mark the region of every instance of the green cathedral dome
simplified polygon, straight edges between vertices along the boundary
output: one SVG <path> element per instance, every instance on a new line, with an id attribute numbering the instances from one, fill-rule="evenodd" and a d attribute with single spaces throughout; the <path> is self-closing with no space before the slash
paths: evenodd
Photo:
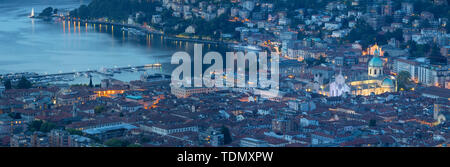
<path id="1" fill-rule="evenodd" d="M 382 67 L 383 65 L 383 61 L 378 56 L 374 56 L 369 62 L 369 66 L 378 67 Z"/>
<path id="2" fill-rule="evenodd" d="M 382 83 L 382 86 L 385 87 L 393 87 L 394 85 L 394 84 L 393 80 L 389 79 L 390 78 L 385 78 Z"/>

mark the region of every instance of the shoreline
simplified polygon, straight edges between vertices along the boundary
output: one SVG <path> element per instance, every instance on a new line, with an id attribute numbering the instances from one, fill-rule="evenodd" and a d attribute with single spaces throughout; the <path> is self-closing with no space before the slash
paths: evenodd
<path id="1" fill-rule="evenodd" d="M 50 83 L 53 81 L 45 81 L 57 78 L 63 78 L 69 76 L 92 76 L 93 74 L 100 75 L 106 77 L 112 77 L 116 74 L 119 74 L 125 72 L 135 72 L 144 71 L 149 69 L 153 69 L 162 68 L 162 64 L 157 63 L 155 64 L 150 64 L 133 66 L 123 67 L 109 68 L 105 68 L 102 70 L 95 70 L 77 71 L 60 73 L 44 74 L 40 74 L 33 72 L 22 72 L 16 73 L 0 74 L 0 78 L 2 79 L 17 80 L 21 78 L 22 77 L 26 77 L 26 78 L 31 80 L 35 83 Z M 165 73 L 161 72 L 159 73 L 163 74 Z"/>
<path id="2" fill-rule="evenodd" d="M 46 20 L 59 19 L 62 21 L 70 21 L 77 22 L 82 25 L 89 24 L 99 24 L 117 26 L 121 28 L 134 28 L 140 31 L 144 32 L 148 35 L 153 34 L 162 36 L 164 40 L 179 41 L 184 41 L 188 42 L 208 44 L 221 45 L 225 47 L 232 47 L 236 45 L 241 45 L 237 42 L 217 41 L 213 40 L 209 40 L 193 38 L 186 38 L 169 35 L 167 35 L 162 32 L 155 30 L 151 30 L 143 26 L 117 23 L 108 22 L 96 20 L 84 20 L 76 18 L 69 18 L 65 16 L 60 16 L 54 15 L 49 17 L 33 16 L 28 16 L 29 19 L 35 19 Z M 38 78 L 50 76 L 57 76 L 72 75 L 78 73 L 93 73 L 101 71 L 99 70 L 90 70 L 88 71 L 77 71 L 65 72 L 45 73 L 29 72 L 31 71 L 25 72 L 11 72 L 0 74 L 0 77 L 4 78 L 8 78 L 13 79 L 18 77 L 16 76 L 24 76 L 34 78 Z M 138 68 L 146 66 L 144 65 L 137 65 L 129 67 L 124 67 L 108 68 L 108 70 L 115 69 L 130 68 L 134 67 Z M 266 47 L 262 47 L 261 46 L 262 50 L 266 50 L 270 51 L 270 49 Z M 162 68 L 162 65 L 159 67 Z"/>
<path id="3" fill-rule="evenodd" d="M 168 35 L 163 32 L 156 30 L 151 30 L 142 26 L 138 25 L 134 25 L 108 22 L 96 20 L 83 20 L 79 19 L 67 18 L 64 16 L 56 16 L 56 18 L 67 21 L 75 21 L 84 24 L 88 23 L 91 24 L 100 24 L 116 26 L 121 26 L 121 28 L 133 28 L 142 31 L 148 35 L 152 34 L 161 35 L 164 39 L 168 40 L 179 41 L 193 42 L 198 43 L 211 44 L 224 45 L 228 47 L 232 45 L 240 44 L 237 42 L 232 42 L 222 41 L 210 40 L 191 38 L 187 38 L 179 37 L 171 35 Z"/>

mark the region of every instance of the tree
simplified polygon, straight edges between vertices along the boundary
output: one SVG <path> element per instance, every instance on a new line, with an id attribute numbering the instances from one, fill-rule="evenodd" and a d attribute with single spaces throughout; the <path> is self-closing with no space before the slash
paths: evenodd
<path id="1" fill-rule="evenodd" d="M 398 90 L 407 90 L 409 86 L 410 86 L 412 82 L 411 81 L 411 74 L 409 72 L 405 71 L 401 71 L 397 76 L 396 81 L 397 79 Z"/>
<path id="2" fill-rule="evenodd" d="M 81 5 L 77 11 L 79 13 L 77 13 L 80 18 L 85 19 L 89 17 L 90 15 L 90 9 L 85 5 Z"/>
<path id="3" fill-rule="evenodd" d="M 399 41 L 402 42 L 403 40 L 403 31 L 400 29 L 398 29 L 393 32 L 387 32 L 386 35 L 385 33 L 386 39 L 390 40 L 388 39 L 394 38 Z"/>
<path id="4" fill-rule="evenodd" d="M 319 65 L 321 64 L 325 64 L 326 62 L 326 58 L 325 57 L 321 55 L 318 60 L 319 62 L 318 61 Z"/>
<path id="5" fill-rule="evenodd" d="M 151 141 L 151 139 L 147 137 L 143 136 L 140 138 L 141 143 L 147 143 Z"/>
<path id="6" fill-rule="evenodd" d="M 12 112 L 7 115 L 13 119 L 21 119 L 22 118 L 20 113 L 18 113 Z"/>
<path id="7" fill-rule="evenodd" d="M 430 51 L 430 46 L 427 44 L 417 44 L 416 42 L 412 41 L 408 41 L 407 46 L 409 49 L 410 58 L 414 58 L 423 57 Z"/>
<path id="8" fill-rule="evenodd" d="M 97 114 L 102 113 L 106 111 L 106 108 L 103 106 L 96 106 L 94 109 L 95 114 Z"/>
<path id="9" fill-rule="evenodd" d="M 48 7 L 44 9 L 39 15 L 41 17 L 48 17 L 52 16 L 53 12 L 53 8 L 52 7 Z"/>
<path id="10" fill-rule="evenodd" d="M 369 126 L 371 127 L 375 127 L 376 125 L 376 120 L 375 119 L 371 119 L 369 122 Z"/>
<path id="11" fill-rule="evenodd" d="M 110 139 L 108 140 L 104 143 L 104 144 L 109 147 L 125 147 L 129 145 L 130 145 L 128 141 L 117 139 Z"/>
<path id="12" fill-rule="evenodd" d="M 116 20 L 126 20 L 129 16 L 138 12 L 145 12 L 145 14 L 151 17 L 153 13 L 155 6 L 155 2 L 141 2 L 126 0 L 93 0 L 87 5 L 82 5 L 78 8 L 70 12 L 70 15 L 74 17 L 78 17 L 83 19 L 92 18 L 108 17 L 109 19 Z"/>
<path id="13" fill-rule="evenodd" d="M 386 16 L 385 19 L 385 23 L 389 25 L 393 23 L 394 21 L 394 20 L 393 16 Z"/>
<path id="14" fill-rule="evenodd" d="M 23 127 L 16 127 L 12 129 L 12 133 L 15 134 L 19 134 L 23 132 Z"/>
<path id="15" fill-rule="evenodd" d="M 83 134 L 81 130 L 79 130 L 70 128 L 65 130 L 68 132 L 70 133 L 68 134 L 75 135 L 80 135 L 81 136 Z"/>
<path id="16" fill-rule="evenodd" d="M 377 35 L 377 33 L 367 22 L 363 21 L 358 21 L 355 28 L 352 29 L 345 39 L 346 40 L 350 42 L 360 41 L 360 43 L 363 48 L 367 48 L 368 46 L 377 42 L 382 42 L 384 41 L 378 40 L 377 39 L 377 38 L 381 38 L 383 36 Z"/>
<path id="17" fill-rule="evenodd" d="M 107 140 L 104 144 L 109 147 L 121 147 L 122 145 L 122 141 L 118 139 L 111 139 Z"/>
<path id="18" fill-rule="evenodd" d="M 441 55 L 443 54 L 440 53 L 440 49 L 437 45 L 433 45 L 431 53 L 429 57 L 432 64 L 441 65 L 446 65 L 447 63 L 447 58 Z"/>
<path id="19" fill-rule="evenodd" d="M 93 86 L 92 77 L 90 77 L 89 86 L 90 87 L 92 88 Z"/>
<path id="20" fill-rule="evenodd" d="M 29 124 L 28 129 L 29 131 L 33 132 L 35 131 L 48 132 L 55 128 L 56 128 L 56 124 L 55 124 L 51 122 L 44 122 L 40 120 L 36 120 L 38 121 L 33 121 Z"/>
<path id="21" fill-rule="evenodd" d="M 32 83 L 29 81 L 23 76 L 22 77 L 19 81 L 18 85 L 17 86 L 18 89 L 28 89 L 32 87 Z"/>
<path id="22" fill-rule="evenodd" d="M 4 81 L 4 85 L 6 90 L 12 89 L 12 87 L 11 80 L 8 79 Z"/>
<path id="23" fill-rule="evenodd" d="M 40 125 L 42 126 L 40 127 L 39 131 L 44 132 L 49 132 L 53 129 L 56 128 L 56 124 L 55 124 L 51 122 L 46 122 Z"/>
<path id="24" fill-rule="evenodd" d="M 142 147 L 142 145 L 138 144 L 134 143 L 136 144 L 130 144 L 126 146 L 128 147 Z"/>
<path id="25" fill-rule="evenodd" d="M 29 124 L 28 129 L 28 130 L 32 132 L 37 131 L 39 131 L 41 126 L 43 122 L 40 120 L 36 120 L 38 121 L 33 121 Z"/>
<path id="26" fill-rule="evenodd" d="M 230 144 L 232 141 L 231 135 L 228 128 L 226 126 L 222 126 L 221 128 L 221 132 L 224 136 L 224 144 Z"/>

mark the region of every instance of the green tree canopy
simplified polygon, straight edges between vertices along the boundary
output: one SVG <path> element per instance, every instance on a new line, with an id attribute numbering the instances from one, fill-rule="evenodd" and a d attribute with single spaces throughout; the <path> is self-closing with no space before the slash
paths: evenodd
<path id="1" fill-rule="evenodd" d="M 232 141 L 231 135 L 228 128 L 229 127 L 223 126 L 221 128 L 221 133 L 224 134 L 224 144 L 230 144 Z"/>
<path id="2" fill-rule="evenodd" d="M 125 147 L 129 145 L 129 142 L 124 140 L 116 139 L 110 139 L 108 140 L 104 143 L 104 144 L 109 147 Z"/>
<path id="3" fill-rule="evenodd" d="M 93 86 L 92 77 L 90 77 L 89 86 L 89 87 L 93 88 L 91 87 L 95 87 Z"/>
<path id="4" fill-rule="evenodd" d="M 84 133 L 80 130 L 78 130 L 70 128 L 65 130 L 70 133 L 72 135 L 80 135 L 80 136 Z"/>
<path id="5" fill-rule="evenodd" d="M 427 55 L 427 53 L 431 50 L 430 45 L 426 44 L 417 44 L 416 42 L 412 41 L 408 41 L 407 44 L 407 46 L 409 49 L 410 58 L 414 58 L 423 57 Z"/>
<path id="6" fill-rule="evenodd" d="M 39 15 L 41 17 L 48 17 L 52 16 L 53 12 L 54 11 L 52 7 L 48 7 L 44 9 Z"/>
<path id="7" fill-rule="evenodd" d="M 356 27 L 351 30 L 350 32 L 345 38 L 348 42 L 352 42 L 352 43 L 356 41 L 360 41 L 360 43 L 363 48 L 367 48 L 370 45 L 377 43 L 377 38 L 382 38 L 382 36 L 376 34 L 378 33 L 368 24 L 364 21 L 361 20 L 357 22 Z M 378 40 L 378 42 L 382 42 L 384 41 Z"/>
<path id="8" fill-rule="evenodd" d="M 36 120 L 29 123 L 28 130 L 32 132 L 36 131 L 47 132 L 51 131 L 51 130 L 56 128 L 57 127 L 55 123 L 49 122 L 44 122 L 40 120 Z"/>
<path id="9" fill-rule="evenodd" d="M 127 147 L 142 147 L 142 145 L 138 144 L 131 144 L 127 145 Z"/>
<path id="10" fill-rule="evenodd" d="M 94 112 L 97 114 L 101 113 L 106 112 L 106 107 L 104 106 L 97 106 L 94 108 Z"/>
<path id="11" fill-rule="evenodd" d="M 397 80 L 396 78 L 398 85 L 398 90 L 407 90 L 410 86 L 412 84 L 411 79 L 411 74 L 409 72 L 405 71 L 401 71 L 397 76 Z"/>
<path id="12" fill-rule="evenodd" d="M 374 119 L 371 119 L 369 122 L 369 126 L 371 127 L 375 127 L 376 126 L 376 122 L 378 122 Z"/>
<path id="13" fill-rule="evenodd" d="M 447 63 L 447 58 L 443 56 L 442 55 L 440 51 L 440 49 L 437 45 L 433 45 L 432 50 L 431 48 L 431 53 L 429 57 L 432 64 L 441 65 L 446 65 Z"/>
<path id="14" fill-rule="evenodd" d="M 12 112 L 7 115 L 13 119 L 21 119 L 22 118 L 20 113 Z"/>
<path id="15" fill-rule="evenodd" d="M 11 80 L 8 79 L 4 81 L 4 85 L 6 90 L 11 89 L 12 89 L 12 87 Z"/>
<path id="16" fill-rule="evenodd" d="M 19 81 L 18 85 L 17 86 L 18 89 L 28 89 L 32 87 L 32 83 L 29 81 L 23 76 L 22 77 Z"/>

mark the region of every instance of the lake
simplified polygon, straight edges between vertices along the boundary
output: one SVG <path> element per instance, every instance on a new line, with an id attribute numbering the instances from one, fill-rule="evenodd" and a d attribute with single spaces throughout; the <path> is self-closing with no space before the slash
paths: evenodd
<path id="1" fill-rule="evenodd" d="M 171 55 L 177 51 L 185 51 L 192 52 L 193 43 L 166 40 L 157 35 L 150 35 L 146 37 L 139 37 L 131 36 L 126 32 L 122 32 L 121 27 L 102 26 L 89 24 L 89 25 L 80 25 L 59 20 L 49 21 L 27 18 L 34 7 L 36 14 L 40 12 L 45 8 L 50 6 L 54 8 L 63 9 L 73 9 L 82 4 L 88 3 L 88 1 L 76 0 L 0 0 L 0 74 L 24 72 L 35 72 L 41 74 L 48 74 L 92 70 L 98 70 L 105 68 L 136 66 L 155 63 L 160 63 L 164 65 L 161 71 L 169 74 L 174 67 L 169 64 Z M 205 45 L 204 51 L 213 50 L 215 46 L 211 46 Z"/>

